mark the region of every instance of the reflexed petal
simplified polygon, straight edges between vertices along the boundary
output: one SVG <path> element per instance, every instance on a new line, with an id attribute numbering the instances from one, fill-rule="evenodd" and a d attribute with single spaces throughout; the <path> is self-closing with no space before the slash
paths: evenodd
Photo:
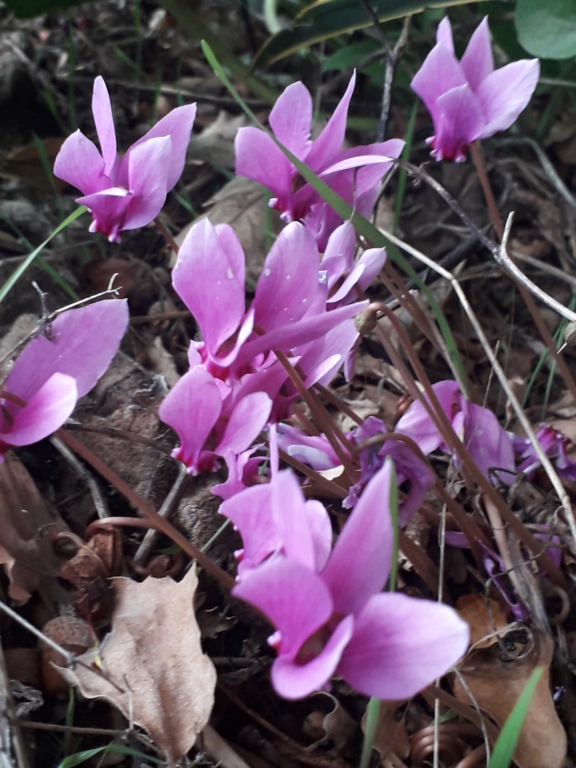
<path id="1" fill-rule="evenodd" d="M 220 443 L 215 450 L 217 454 L 222 456 L 231 449 L 236 455 L 247 449 L 258 436 L 266 424 L 271 410 L 272 402 L 268 395 L 260 391 L 246 396 L 235 402 L 231 415 Z"/>
<path id="2" fill-rule="evenodd" d="M 360 288 L 363 292 L 370 286 L 383 267 L 387 257 L 386 248 L 373 248 L 365 251 L 356 264 L 366 267 L 365 268 L 358 282 Z"/>
<path id="3" fill-rule="evenodd" d="M 110 185 L 109 181 L 104 175 L 105 163 L 95 144 L 78 130 L 65 140 L 56 158 L 54 165 L 54 175 L 80 190 L 84 194 L 92 194 Z"/>
<path id="4" fill-rule="evenodd" d="M 17 359 L 5 383 L 6 390 L 29 402 L 41 386 L 56 372 L 70 376 L 75 380 L 78 399 L 88 393 L 106 370 L 117 351 L 128 324 L 129 314 L 126 300 L 108 299 L 66 311 L 57 316 L 51 325 L 51 339 L 41 334 L 30 342 Z"/>
<path id="5" fill-rule="evenodd" d="M 450 22 L 448 17 L 444 17 L 438 26 L 436 38 L 438 44 L 442 45 L 454 55 L 454 49 L 453 36 Z"/>
<path id="6" fill-rule="evenodd" d="M 482 21 L 473 34 L 469 42 L 465 52 L 461 60 L 461 64 L 469 84 L 473 91 L 476 91 L 484 79 L 494 71 L 494 65 L 487 15 Z"/>
<path id="7" fill-rule="evenodd" d="M 95 123 L 99 141 L 105 163 L 105 174 L 113 181 L 112 185 L 116 183 L 114 175 L 118 161 L 117 146 L 115 130 L 109 93 L 102 77 L 98 76 L 95 80 L 93 89 L 92 108 Z"/>
<path id="8" fill-rule="evenodd" d="M 313 107 L 311 95 L 306 87 L 300 81 L 287 87 L 277 100 L 269 116 L 269 123 L 277 139 L 300 159 L 304 159 L 310 145 L 310 137 Z"/>
<path id="9" fill-rule="evenodd" d="M 341 271 L 336 273 L 335 277 L 340 277 L 343 272 L 352 269 L 354 262 L 354 253 L 356 246 L 356 233 L 353 225 L 349 222 L 345 222 L 336 229 L 331 234 L 322 259 L 322 267 L 328 269 L 329 273 L 329 281 L 332 276 L 330 273 L 330 268 L 327 264 L 340 262 L 344 265 Z"/>
<path id="10" fill-rule="evenodd" d="M 292 191 L 292 179 L 294 172 L 292 165 L 283 153 L 266 133 L 254 127 L 244 127 L 237 131 L 235 142 L 236 165 L 235 170 L 236 175 L 243 176 L 254 180 L 262 184 L 269 189 L 278 201 L 277 207 L 281 211 L 289 210 Z"/>
<path id="11" fill-rule="evenodd" d="M 396 700 L 411 697 L 445 673 L 459 660 L 466 650 L 469 638 L 469 626 L 460 619 L 454 610 L 444 605 L 424 600 L 419 600 L 399 594 L 380 594 L 372 597 L 355 619 L 354 633 L 344 652 L 337 671 L 347 682 L 363 694 L 387 700 Z"/>
<path id="12" fill-rule="evenodd" d="M 442 440 L 438 430 L 421 401 L 415 401 L 396 424 L 395 431 L 409 436 L 417 443 L 424 454 L 428 454 L 440 447 Z M 439 402 L 440 406 L 448 418 L 452 422 L 456 410 L 460 410 L 460 391 L 456 381 L 446 380 L 433 385 L 433 390 Z"/>
<path id="13" fill-rule="evenodd" d="M 319 137 L 314 141 L 306 159 L 306 164 L 317 173 L 335 162 L 342 151 L 345 135 L 348 110 L 356 79 L 356 73 L 354 72 L 345 93 Z"/>
<path id="14" fill-rule="evenodd" d="M 431 51 L 409 85 L 412 89 L 423 101 L 431 115 L 436 129 L 436 123 L 438 116 L 437 102 L 442 95 L 455 88 L 466 84 L 466 77 L 460 64 L 450 50 L 442 44 L 438 44 Z"/>
<path id="15" fill-rule="evenodd" d="M 480 138 L 490 137 L 499 131 L 505 130 L 510 127 L 527 105 L 537 85 L 540 72 L 540 64 L 538 59 L 514 62 L 490 74 L 480 85 L 477 91 L 484 115 L 485 125 Z"/>
<path id="16" fill-rule="evenodd" d="M 325 688 L 337 667 L 343 652 L 353 633 L 354 619 L 350 615 L 341 621 L 332 633 L 325 646 L 317 656 L 306 663 L 300 664 L 287 656 L 280 655 L 272 665 L 271 677 L 274 688 L 279 695 L 290 700 L 302 698 L 314 692 Z"/>
<path id="17" fill-rule="evenodd" d="M 205 218 L 191 228 L 181 246 L 176 266 L 173 271 L 173 286 L 193 314 L 200 328 L 209 354 L 214 357 L 222 344 L 236 333 L 244 317 L 245 307 L 245 277 L 244 256 L 241 245 L 232 229 L 226 225 L 217 229 Z"/>
<path id="18" fill-rule="evenodd" d="M 70 376 L 60 373 L 54 373 L 35 393 L 28 401 L 26 406 L 13 410 L 13 423 L 9 432 L 1 435 L 1 441 L 9 445 L 20 446 L 28 445 L 43 439 L 60 428 L 73 411 L 77 400 L 77 390 L 75 380 Z"/>
<path id="19" fill-rule="evenodd" d="M 430 143 L 433 148 L 432 154 L 437 160 L 452 159 L 458 162 L 463 161 L 469 144 L 480 137 L 484 129 L 484 119 L 478 98 L 467 84 L 448 91 L 438 99 L 436 106 L 436 117 L 434 121 L 435 135 Z"/>
<path id="20" fill-rule="evenodd" d="M 257 287 L 253 304 L 256 326 L 268 332 L 299 321 L 305 316 L 317 313 L 324 307 L 326 299 L 326 287 L 320 284 L 318 251 L 313 238 L 303 225 L 297 222 L 293 222 L 283 229 L 273 245 L 266 259 Z"/>
<path id="21" fill-rule="evenodd" d="M 368 300 L 344 306 L 322 314 L 308 316 L 293 324 L 278 328 L 264 335 L 253 339 L 247 342 L 240 351 L 237 359 L 238 363 L 245 362 L 253 359 L 256 355 L 268 350 L 280 349 L 285 351 L 297 346 L 306 344 L 323 336 L 329 331 L 360 312 L 368 306 Z"/>
<path id="22" fill-rule="evenodd" d="M 232 594 L 254 606 L 266 616 L 280 633 L 279 655 L 286 655 L 294 660 L 304 642 L 327 622 L 332 614 L 333 605 L 329 590 L 318 575 L 301 565 L 278 555 L 265 562 L 256 569 L 250 572 L 234 587 Z"/>
<path id="23" fill-rule="evenodd" d="M 238 569 L 239 576 L 243 578 L 246 573 L 254 568 L 280 547 L 281 543 L 279 533 L 272 512 L 272 489 L 270 484 L 251 487 L 224 501 L 219 509 L 219 513 L 231 520 L 240 533 L 243 543 L 243 554 Z"/>
<path id="24" fill-rule="evenodd" d="M 222 403 L 221 395 L 218 387 L 211 375 L 201 368 L 195 368 L 184 375 L 177 383 L 160 405 L 159 418 L 173 428 L 180 438 L 181 446 L 177 451 L 177 457 L 195 474 L 198 468 L 198 462 L 205 443 L 220 414 Z"/>
<path id="25" fill-rule="evenodd" d="M 130 155 L 136 148 L 151 139 L 170 137 L 171 141 L 171 156 L 166 169 L 166 188 L 168 192 L 176 185 L 184 169 L 186 158 L 186 154 L 196 113 L 196 103 L 175 108 L 167 115 L 155 124 L 146 134 L 133 144 L 126 154 Z"/>
<path id="26" fill-rule="evenodd" d="M 133 229 L 141 227 L 151 222 L 160 212 L 166 199 L 167 191 L 167 177 L 169 173 L 172 148 L 170 137 L 150 139 L 132 150 L 129 159 L 128 171 L 129 187 L 132 197 L 129 202 L 122 229 Z"/>
<path id="27" fill-rule="evenodd" d="M 368 483 L 338 538 L 326 567 L 321 575 L 331 592 L 336 612 L 344 614 L 355 614 L 359 612 L 370 596 L 380 591 L 384 586 L 390 570 L 393 546 L 393 529 L 389 503 L 391 490 L 392 463 L 388 458 L 384 465 Z"/>

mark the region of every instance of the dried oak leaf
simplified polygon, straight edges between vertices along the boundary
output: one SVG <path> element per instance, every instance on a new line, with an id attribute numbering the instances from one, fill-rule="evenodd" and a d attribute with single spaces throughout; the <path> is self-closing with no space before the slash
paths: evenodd
<path id="1" fill-rule="evenodd" d="M 200 635 L 193 608 L 193 600 L 198 581 L 192 568 L 179 584 L 168 577 L 160 579 L 147 578 L 142 584 L 123 578 L 112 579 L 117 601 L 112 623 L 112 630 L 98 650 L 89 652 L 77 658 L 87 666 L 78 665 L 75 670 L 60 670 L 69 683 L 77 685 L 86 698 L 102 697 L 118 707 L 125 717 L 144 729 L 164 752 L 171 764 L 188 752 L 209 719 L 213 707 L 216 673 L 210 658 L 202 653 Z"/>
<path id="2" fill-rule="evenodd" d="M 58 555 L 54 547 L 55 538 L 57 534 L 69 529 L 58 513 L 42 496 L 25 467 L 14 454 L 8 453 L 0 467 L 0 562 L 10 579 L 9 596 L 16 601 L 24 602 L 41 586 L 45 591 L 54 585 L 57 576 L 63 561 Z"/>
<path id="3" fill-rule="evenodd" d="M 510 631 L 496 644 L 474 651 L 459 665 L 460 675 L 454 682 L 454 694 L 461 701 L 469 704 L 471 695 L 476 704 L 493 718 L 499 726 L 503 726 L 522 693 L 534 668 L 541 667 L 544 671 L 534 691 L 514 755 L 514 762 L 521 768 L 562 768 L 568 747 L 566 733 L 557 715 L 550 689 L 550 668 L 554 646 L 552 638 L 542 631 L 535 628 L 529 631 L 524 629 Z"/>

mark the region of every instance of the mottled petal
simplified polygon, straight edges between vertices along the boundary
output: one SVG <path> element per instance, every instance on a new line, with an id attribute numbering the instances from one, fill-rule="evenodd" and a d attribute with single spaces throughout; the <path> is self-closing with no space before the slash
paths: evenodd
<path id="1" fill-rule="evenodd" d="M 388 458 L 383 466 L 367 485 L 338 538 L 326 567 L 322 573 L 322 578 L 329 588 L 333 597 L 335 610 L 342 614 L 357 614 L 370 596 L 380 591 L 384 586 L 390 570 L 393 545 L 393 530 L 390 507 L 392 464 Z"/>
<path id="2" fill-rule="evenodd" d="M 281 211 L 289 210 L 292 191 L 292 178 L 295 172 L 290 162 L 274 142 L 271 137 L 259 129 L 252 127 L 245 127 L 239 129 L 236 135 L 235 144 L 236 164 L 235 171 L 236 175 L 243 176 L 254 180 L 262 184 L 270 190 L 278 202 L 276 206 Z"/>
<path id="3" fill-rule="evenodd" d="M 128 205 L 122 228 L 126 230 L 142 227 L 154 220 L 161 210 L 166 199 L 167 191 L 167 177 L 169 172 L 172 149 L 170 137 L 150 139 L 136 147 L 130 154 L 128 175 L 130 191 L 132 195 Z"/>
<path id="4" fill-rule="evenodd" d="M 171 155 L 165 170 L 166 176 L 166 188 L 168 192 L 176 185 L 184 169 L 186 158 L 186 154 L 196 113 L 196 103 L 175 108 L 153 126 L 146 134 L 133 144 L 126 154 L 129 155 L 138 147 L 152 139 L 171 137 Z"/>
<path id="5" fill-rule="evenodd" d="M 277 139 L 293 153 L 299 159 L 304 159 L 310 145 L 310 137 L 313 107 L 312 98 L 308 90 L 300 81 L 287 87 L 277 100 L 269 116 L 269 123 Z"/>
<path id="6" fill-rule="evenodd" d="M 198 462 L 205 443 L 220 414 L 222 403 L 222 398 L 218 387 L 211 375 L 201 368 L 195 368 L 183 376 L 165 398 L 160 406 L 159 417 L 177 433 L 182 444 L 175 453 L 175 457 L 182 461 L 194 475 L 198 470 Z"/>
<path id="7" fill-rule="evenodd" d="M 247 574 L 233 589 L 233 595 L 251 604 L 263 613 L 277 629 L 280 635 L 277 649 L 280 655 L 286 655 L 294 660 L 304 642 L 327 622 L 332 614 L 333 605 L 329 590 L 318 575 L 299 564 L 277 555 Z"/>
<path id="8" fill-rule="evenodd" d="M 99 75 L 95 80 L 93 89 L 92 108 L 95 123 L 102 154 L 105 164 L 105 173 L 115 184 L 114 174 L 118 161 L 116 137 L 111 105 L 109 94 L 103 78 Z"/>
<path id="9" fill-rule="evenodd" d="M 316 691 L 324 689 L 335 671 L 345 648 L 353 633 L 354 619 L 350 616 L 343 619 L 334 630 L 319 654 L 306 663 L 299 663 L 288 656 L 279 656 L 272 665 L 271 677 L 274 688 L 279 695 L 288 700 L 293 700 L 305 697 Z"/>
<path id="10" fill-rule="evenodd" d="M 254 301 L 252 305 L 255 315 L 255 326 L 267 332 L 300 321 L 304 316 L 317 313 L 324 307 L 326 299 L 326 286 L 321 285 L 319 278 L 319 255 L 313 238 L 303 225 L 297 222 L 293 222 L 283 229 L 273 245 L 266 259 L 256 290 Z"/>
<path id="11" fill-rule="evenodd" d="M 181 246 L 176 266 L 173 271 L 173 286 L 193 314 L 201 330 L 209 354 L 214 357 L 222 344 L 235 334 L 243 320 L 245 311 L 245 270 L 243 249 L 231 227 L 223 226 L 215 228 L 207 218 L 192 226 Z"/>
<path id="12" fill-rule="evenodd" d="M 437 428 L 428 414 L 424 406 L 420 401 L 415 401 L 396 424 L 395 431 L 409 436 L 417 443 L 424 454 L 428 454 L 440 447 L 442 439 Z M 456 410 L 460 410 L 459 400 L 460 394 L 458 384 L 454 381 L 446 380 L 433 385 L 433 390 L 439 402 L 440 406 L 451 422 Z"/>
<path id="13" fill-rule="evenodd" d="M 76 381 L 70 376 L 60 373 L 54 373 L 34 394 L 27 402 L 26 406 L 13 411 L 13 422 L 9 432 L 1 435 L 1 441 L 9 445 L 22 446 L 32 444 L 46 437 L 56 431 L 68 418 L 74 409 L 77 399 Z"/>
<path id="14" fill-rule="evenodd" d="M 514 62 L 490 74 L 479 86 L 477 90 L 477 95 L 483 110 L 485 124 L 480 138 L 489 137 L 510 127 L 527 105 L 537 85 L 540 72 L 540 64 L 538 59 Z"/>
<path id="15" fill-rule="evenodd" d="M 306 159 L 307 165 L 317 173 L 329 165 L 335 162 L 342 151 L 346 129 L 347 116 L 350 102 L 355 85 L 356 73 L 354 72 L 345 93 L 325 127 L 319 137 L 314 141 Z"/>
<path id="16" fill-rule="evenodd" d="M 127 327 L 129 317 L 127 300 L 109 299 L 66 311 L 58 315 L 51 325 L 49 338 L 41 334 L 30 342 L 17 359 L 4 385 L 6 390 L 29 402 L 38 389 L 56 372 L 70 376 L 75 380 L 78 399 L 88 393 L 106 370 L 115 355 Z"/>
<path id="17" fill-rule="evenodd" d="M 469 639 L 469 625 L 461 620 L 454 610 L 444 605 L 424 600 L 419 600 L 399 594 L 381 594 L 371 597 L 355 620 L 354 633 L 343 654 L 336 672 L 360 693 L 386 700 L 399 700 L 411 697 L 445 673 L 459 660 L 466 650 Z"/>
<path id="18" fill-rule="evenodd" d="M 55 160 L 54 169 L 54 175 L 80 190 L 84 194 L 92 194 L 111 184 L 104 175 L 105 163 L 95 144 L 78 130 L 65 140 Z"/>
<path id="19" fill-rule="evenodd" d="M 494 71 L 494 65 L 487 15 L 482 21 L 473 34 L 469 42 L 465 52 L 461 60 L 461 64 L 469 84 L 472 90 L 476 91 L 484 79 Z"/>

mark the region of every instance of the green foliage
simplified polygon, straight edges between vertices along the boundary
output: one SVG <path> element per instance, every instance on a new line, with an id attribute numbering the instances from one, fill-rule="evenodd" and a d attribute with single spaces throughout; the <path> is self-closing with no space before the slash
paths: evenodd
<path id="1" fill-rule="evenodd" d="M 8 7 L 17 17 L 32 17 L 40 15 L 44 13 L 59 10 L 79 4 L 85 0 L 3 0 Z"/>
<path id="2" fill-rule="evenodd" d="M 519 40 L 522 46 L 532 55 L 544 58 L 559 59 L 569 58 L 576 55 L 576 2 L 572 0 L 548 0 L 544 2 L 540 0 L 518 0 L 515 22 Z"/>
<path id="3" fill-rule="evenodd" d="M 105 746 L 87 750 L 68 756 L 59 764 L 58 768 L 73 768 L 84 763 L 94 757 L 100 755 L 107 753 L 115 753 L 138 758 L 154 765 L 164 765 L 164 761 L 150 756 L 146 756 L 136 750 L 124 746 L 119 744 L 112 744 Z"/>
<path id="4" fill-rule="evenodd" d="M 346 0 L 318 0 L 307 6 L 298 14 L 295 25 L 276 34 L 264 45 L 256 58 L 255 66 L 266 66 L 297 52 L 302 48 L 344 33 L 350 33 L 356 30 L 372 26 L 374 22 L 363 3 Z M 472 0 L 371 0 L 371 5 L 380 22 L 401 18 L 407 15 L 423 11 L 428 8 L 443 8 L 451 6 L 468 4 Z"/>
<path id="5" fill-rule="evenodd" d="M 540 667 L 533 671 L 521 695 L 503 727 L 497 741 L 487 768 L 509 768 L 533 694 L 545 668 Z"/>

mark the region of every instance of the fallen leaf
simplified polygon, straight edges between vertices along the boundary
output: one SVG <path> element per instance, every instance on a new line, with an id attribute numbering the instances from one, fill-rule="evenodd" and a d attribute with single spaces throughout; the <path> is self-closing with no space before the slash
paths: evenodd
<path id="1" fill-rule="evenodd" d="M 399 707 L 406 702 L 400 701 L 381 701 L 379 711 L 373 746 L 383 760 L 392 753 L 404 760 L 410 753 L 410 745 L 404 722 L 396 720 L 396 713 Z M 367 713 L 365 712 L 361 724 L 364 733 L 366 725 Z"/>
<path id="2" fill-rule="evenodd" d="M 209 718 L 213 707 L 216 673 L 210 658 L 202 653 L 199 630 L 193 610 L 193 600 L 198 581 L 193 567 L 179 584 L 168 577 L 160 579 L 147 578 L 143 583 L 137 583 L 125 578 L 113 579 L 117 602 L 112 622 L 112 630 L 98 649 L 77 657 L 83 664 L 72 670 L 60 670 L 68 682 L 77 686 L 86 698 L 103 698 L 116 705 L 128 720 L 145 729 L 158 746 L 164 751 L 171 765 L 190 750 Z"/>
<path id="3" fill-rule="evenodd" d="M 502 727 L 523 691 L 532 672 L 538 667 L 543 667 L 544 671 L 535 689 L 514 755 L 514 760 L 519 768 L 562 768 L 566 754 L 567 736 L 557 714 L 550 690 L 550 677 L 549 670 L 553 654 L 553 639 L 540 630 L 521 628 L 510 632 L 498 643 L 486 648 L 473 651 L 459 667 L 463 684 L 458 676 L 454 682 L 454 694 L 460 701 L 471 704 L 470 698 Z"/>
<path id="4" fill-rule="evenodd" d="M 499 635 L 497 631 L 508 626 L 508 622 L 500 606 L 496 601 L 478 594 L 468 594 L 460 597 L 457 602 L 457 609 L 460 616 L 470 625 L 470 646 L 477 648 L 485 648 L 498 642 Z"/>
<path id="5" fill-rule="evenodd" d="M 69 529 L 58 513 L 42 496 L 25 467 L 14 454 L 8 453 L 0 467 L 0 561 L 10 579 L 9 594 L 13 600 L 24 602 L 41 586 L 46 590 L 48 577 L 56 578 L 64 561 L 57 553 L 54 544 L 56 535 Z"/>

